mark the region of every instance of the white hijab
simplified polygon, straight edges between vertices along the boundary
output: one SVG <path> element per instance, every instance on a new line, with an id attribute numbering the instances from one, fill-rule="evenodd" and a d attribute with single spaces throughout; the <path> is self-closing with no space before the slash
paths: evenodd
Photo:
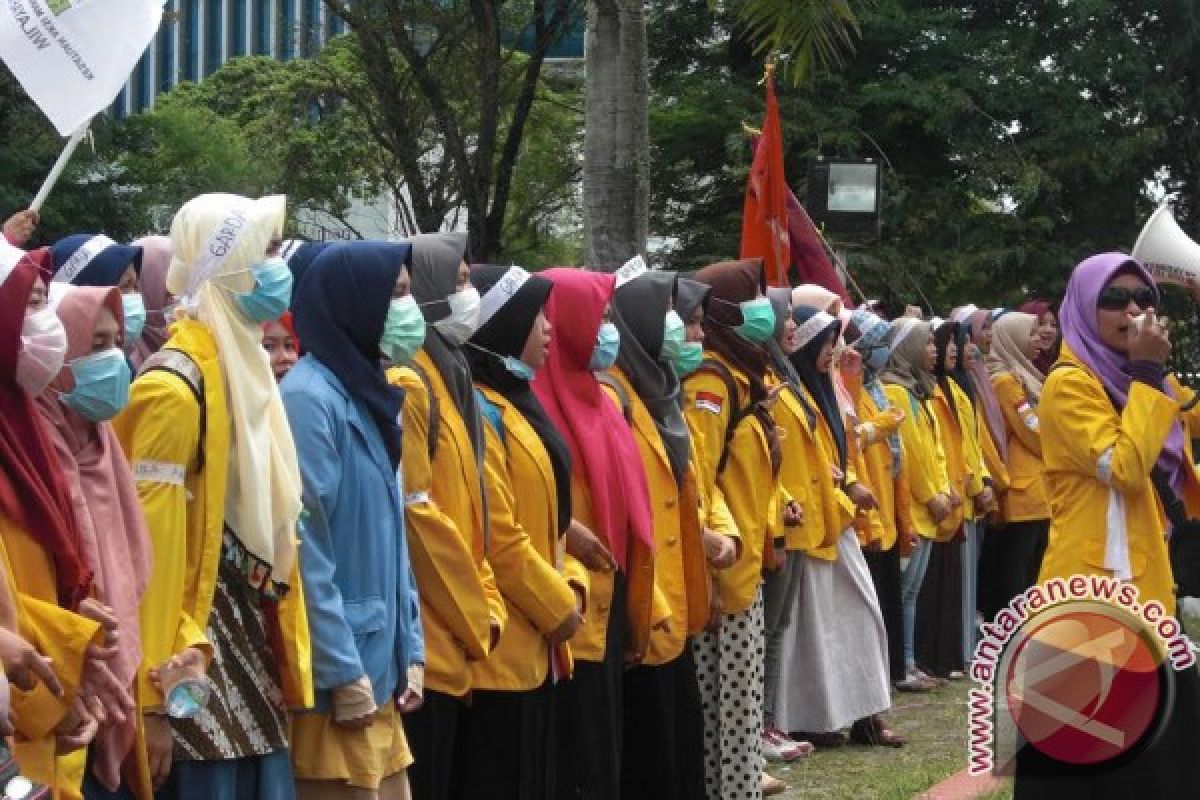
<path id="1" fill-rule="evenodd" d="M 181 312 L 205 324 L 215 336 L 229 410 L 232 435 L 224 519 L 250 553 L 272 566 L 273 579 L 287 583 L 295 563 L 297 523 L 301 512 L 301 484 L 292 436 L 265 350 L 261 346 L 261 329 L 241 313 L 234 294 L 248 292 L 254 287 L 253 267 L 262 261 L 271 239 L 283 231 L 286 199 L 279 195 L 256 200 L 229 194 L 205 194 L 191 200 L 176 214 L 170 231 L 174 256 L 168 271 L 166 288 L 180 299 Z"/>

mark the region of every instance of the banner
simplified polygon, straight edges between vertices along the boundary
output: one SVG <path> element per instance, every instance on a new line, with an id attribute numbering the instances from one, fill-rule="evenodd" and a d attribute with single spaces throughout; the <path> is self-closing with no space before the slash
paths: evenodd
<path id="1" fill-rule="evenodd" d="M 34 102 L 39 106 L 62 136 L 69 136 L 113 102 L 159 27 L 163 9 L 163 0 L 0 0 L 0 56 Z"/>
<path id="2" fill-rule="evenodd" d="M 766 77 L 766 110 L 761 137 L 756 148 L 745 191 L 740 258 L 763 257 L 767 282 L 773 286 L 788 286 L 787 270 L 791 261 L 787 201 L 789 190 L 784 172 L 783 141 L 779 110 L 773 85 L 773 68 L 769 66 Z"/>

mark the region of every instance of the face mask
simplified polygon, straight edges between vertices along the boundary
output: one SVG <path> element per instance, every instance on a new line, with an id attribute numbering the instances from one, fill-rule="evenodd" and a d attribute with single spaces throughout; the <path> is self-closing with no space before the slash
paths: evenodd
<path id="1" fill-rule="evenodd" d="M 446 301 L 450 308 L 450 315 L 432 324 L 436 329 L 456 346 L 461 346 L 477 330 L 481 306 L 481 296 L 475 288 L 469 286 L 448 297 Z"/>
<path id="2" fill-rule="evenodd" d="M 279 319 L 288 308 L 291 300 L 293 277 L 283 258 L 272 257 L 253 267 L 255 286 L 250 292 L 235 295 L 238 304 L 244 314 L 255 324 L 262 324 Z"/>
<path id="3" fill-rule="evenodd" d="M 744 322 L 734 330 L 745 339 L 756 344 L 763 344 L 774 336 L 775 316 L 773 308 L 768 298 L 761 297 L 753 300 L 745 301 L 739 304 Z"/>
<path id="4" fill-rule="evenodd" d="M 82 416 L 94 422 L 101 422 L 115 417 L 128 403 L 131 376 L 130 369 L 123 353 L 116 347 L 73 360 L 69 365 L 75 381 L 75 389 L 61 396 L 62 402 Z"/>
<path id="5" fill-rule="evenodd" d="M 21 347 L 17 357 L 15 377 L 18 385 L 31 395 L 40 395 L 61 370 L 67 347 L 67 336 L 64 328 L 53 308 L 47 307 L 24 317 L 21 336 Z"/>
<path id="6" fill-rule="evenodd" d="M 482 347 L 471 342 L 467 342 L 468 345 L 481 352 L 485 353 L 502 362 L 508 372 L 515 377 L 524 381 L 532 381 L 535 376 L 535 369 L 516 357 L 503 355 Z"/>
<path id="7" fill-rule="evenodd" d="M 407 296 L 391 300 L 385 321 L 384 330 L 379 347 L 389 359 L 396 363 L 408 363 L 424 342 L 426 331 L 425 321 L 413 296 Z"/>
<path id="8" fill-rule="evenodd" d="M 888 347 L 878 346 L 871 349 L 867 358 L 866 362 L 869 367 L 877 372 L 883 370 L 886 366 L 890 353 Z"/>
<path id="9" fill-rule="evenodd" d="M 589 365 L 590 370 L 605 370 L 609 368 L 615 363 L 620 345 L 620 334 L 615 324 L 607 322 L 601 325 L 597 334 L 597 341 Z"/>
<path id="10" fill-rule="evenodd" d="M 122 299 L 125 330 L 124 337 L 126 345 L 130 346 L 139 339 L 146 323 L 147 314 L 142 295 L 138 293 L 124 293 Z"/>
<path id="11" fill-rule="evenodd" d="M 660 352 L 660 360 L 668 363 L 672 363 L 677 360 L 680 350 L 685 343 L 686 337 L 686 330 L 682 319 L 676 311 L 672 310 L 666 313 L 662 346 Z"/>
<path id="12" fill-rule="evenodd" d="M 681 346 L 678 354 L 673 362 L 678 377 L 683 377 L 690 374 L 699 368 L 704 359 L 703 346 L 701 342 L 684 342 Z"/>

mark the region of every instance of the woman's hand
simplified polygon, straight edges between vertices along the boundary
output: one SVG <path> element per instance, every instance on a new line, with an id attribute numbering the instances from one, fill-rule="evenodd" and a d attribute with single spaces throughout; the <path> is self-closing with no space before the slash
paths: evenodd
<path id="1" fill-rule="evenodd" d="M 568 554 L 580 561 L 587 570 L 592 572 L 607 573 L 613 572 L 618 567 L 613 556 L 594 533 L 577 520 L 573 518 L 565 536 L 565 549 Z"/>
<path id="2" fill-rule="evenodd" d="M 1172 350 L 1167 328 L 1157 318 L 1153 309 L 1147 309 L 1144 319 L 1136 321 L 1129 326 L 1129 359 L 1147 361 L 1164 366 Z"/>
<path id="3" fill-rule="evenodd" d="M 56 696 L 61 696 L 63 692 L 62 686 L 53 668 L 53 660 L 41 655 L 31 644 L 18 634 L 0 627 L 0 662 L 13 685 L 24 691 L 32 691 L 40 681 Z"/>
<path id="4" fill-rule="evenodd" d="M 937 494 L 927 502 L 927 508 L 934 521 L 939 524 L 949 516 L 951 509 L 949 499 L 945 494 Z"/>
<path id="5" fill-rule="evenodd" d="M 153 788 L 157 791 L 166 783 L 171 771 L 173 759 L 173 733 L 169 719 L 164 713 L 146 713 L 143 718 L 149 770 Z"/>
<path id="6" fill-rule="evenodd" d="M 726 569 L 735 563 L 737 556 L 736 542 L 730 537 L 715 532 L 705 527 L 702 531 L 702 541 L 707 561 L 715 569 Z"/>
<path id="7" fill-rule="evenodd" d="M 876 498 L 869 488 L 862 484 L 857 482 L 847 487 L 845 491 L 847 496 L 854 504 L 859 513 L 864 513 L 878 508 L 878 503 Z"/>
<path id="8" fill-rule="evenodd" d="M 13 215 L 4 223 L 3 230 L 4 235 L 13 246 L 23 247 L 31 237 L 39 221 L 39 216 L 38 212 L 28 208 Z"/>

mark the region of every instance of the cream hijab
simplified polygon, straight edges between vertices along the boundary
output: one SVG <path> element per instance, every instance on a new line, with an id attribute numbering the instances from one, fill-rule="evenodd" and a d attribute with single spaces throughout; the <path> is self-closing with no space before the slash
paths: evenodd
<path id="1" fill-rule="evenodd" d="M 1018 312 L 1006 312 L 993 323 L 993 336 L 991 349 L 986 358 L 986 364 L 991 377 L 1003 373 L 1011 373 L 1017 378 L 1034 404 L 1039 400 L 1045 378 L 1024 352 L 1023 347 L 1029 341 L 1038 325 L 1038 318 L 1034 315 Z"/>
<path id="2" fill-rule="evenodd" d="M 261 262 L 272 238 L 282 232 L 286 201 L 282 195 L 255 200 L 230 194 L 205 194 L 191 200 L 176 214 L 170 231 L 174 256 L 167 274 L 167 289 L 180 299 L 180 312 L 208 326 L 215 339 L 226 392 L 231 426 L 230 452 L 224 518 L 249 552 L 271 565 L 275 580 L 286 583 L 295 564 L 297 523 L 301 512 L 301 484 L 292 436 L 265 350 L 261 347 L 261 329 L 241 313 L 234 296 L 254 288 L 253 266 Z"/>

